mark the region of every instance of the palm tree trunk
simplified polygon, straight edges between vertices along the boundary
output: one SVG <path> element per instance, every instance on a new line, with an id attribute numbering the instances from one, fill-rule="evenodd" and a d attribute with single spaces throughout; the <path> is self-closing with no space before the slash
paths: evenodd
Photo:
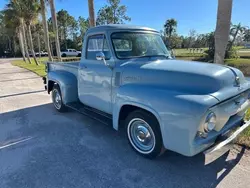
<path id="1" fill-rule="evenodd" d="M 18 29 L 18 33 L 19 37 L 18 36 L 19 42 L 19 44 L 23 58 L 23 62 L 24 60 L 26 63 L 25 53 L 23 39 L 22 33 L 21 29 Z"/>
<path id="2" fill-rule="evenodd" d="M 170 46 L 168 46 L 171 50 L 171 44 L 172 46 L 171 41 L 172 33 L 169 33 L 169 38 L 168 45 Z"/>
<path id="3" fill-rule="evenodd" d="M 58 29 L 57 20 L 55 8 L 54 0 L 49 0 L 50 4 L 51 13 L 52 17 L 52 22 L 53 28 L 55 35 L 55 41 L 56 49 L 57 57 L 59 61 L 63 61 L 61 59 L 61 53 L 59 40 Z"/>
<path id="4" fill-rule="evenodd" d="M 39 53 L 38 51 L 39 55 L 39 59 L 42 59 L 41 58 L 41 49 L 40 38 L 40 34 L 38 32 L 37 36 L 38 48 Z M 41 60 L 39 60 L 39 61 L 40 61 Z"/>
<path id="5" fill-rule="evenodd" d="M 45 2 L 44 0 L 40 0 L 41 6 L 42 19 L 43 23 L 44 31 L 44 39 L 45 43 L 49 58 L 49 61 L 53 61 L 53 59 L 51 53 L 50 47 L 49 36 L 47 21 L 46 16 L 46 11 Z"/>
<path id="6" fill-rule="evenodd" d="M 215 33 L 215 48 L 214 63 L 220 64 L 224 64 L 224 61 L 225 53 L 229 37 L 230 26 L 232 9 L 232 0 L 218 0 L 217 19 L 217 21 Z"/>
<path id="7" fill-rule="evenodd" d="M 27 58 L 29 63 L 31 64 L 31 60 L 30 59 L 28 50 L 28 46 L 27 42 L 25 29 L 24 22 L 23 18 L 20 18 L 21 27 L 22 33 L 24 44 L 24 48 L 26 55 Z"/>
<path id="8" fill-rule="evenodd" d="M 51 49 L 53 49 L 53 41 L 51 41 L 50 46 Z M 53 58 L 54 55 L 53 50 L 51 52 Z"/>
<path id="9" fill-rule="evenodd" d="M 95 17 L 94 4 L 93 0 L 88 0 L 89 15 L 89 21 L 90 27 L 95 27 L 96 26 L 95 19 Z"/>
<path id="10" fill-rule="evenodd" d="M 38 64 L 34 50 L 33 40 L 32 37 L 31 28 L 30 24 L 27 25 L 28 31 L 28 37 L 31 51 L 35 64 L 38 65 Z"/>

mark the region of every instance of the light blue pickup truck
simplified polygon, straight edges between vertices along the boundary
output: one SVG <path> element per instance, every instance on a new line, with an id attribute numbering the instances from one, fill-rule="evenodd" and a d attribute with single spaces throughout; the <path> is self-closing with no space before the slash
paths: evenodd
<path id="1" fill-rule="evenodd" d="M 53 63 L 49 62 L 46 64 L 47 76 L 44 80 L 45 87 L 52 96 L 52 100 L 56 109 L 61 112 L 71 108 L 96 119 L 104 123 L 111 124 L 115 130 L 125 130 L 130 144 L 134 150 L 143 156 L 153 158 L 162 153 L 165 149 L 174 151 L 186 156 L 192 156 L 204 151 L 214 152 L 230 142 L 246 128 L 250 123 L 242 121 L 250 102 L 250 84 L 239 70 L 231 67 L 206 63 L 175 60 L 165 46 L 159 33 L 153 29 L 149 28 L 124 25 L 107 25 L 88 29 L 85 35 L 81 58 L 80 62 L 64 63 Z M 235 130 L 228 137 L 228 131 Z"/>

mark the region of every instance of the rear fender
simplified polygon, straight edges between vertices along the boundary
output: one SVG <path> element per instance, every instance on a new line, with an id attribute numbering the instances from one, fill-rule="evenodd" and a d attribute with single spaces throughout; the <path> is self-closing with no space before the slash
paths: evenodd
<path id="1" fill-rule="evenodd" d="M 61 92 L 62 97 L 64 104 L 71 102 L 76 102 L 78 99 L 78 95 L 77 80 L 76 76 L 74 74 L 64 71 L 51 71 L 53 72 L 48 72 L 47 79 L 48 77 L 48 82 L 51 81 L 52 81 L 59 85 Z"/>

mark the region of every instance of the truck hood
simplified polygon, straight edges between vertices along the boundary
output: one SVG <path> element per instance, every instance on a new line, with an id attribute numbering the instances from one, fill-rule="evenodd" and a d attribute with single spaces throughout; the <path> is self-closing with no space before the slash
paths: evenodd
<path id="1" fill-rule="evenodd" d="M 168 89 L 175 90 L 179 92 L 202 95 L 210 95 L 214 97 L 219 101 L 222 101 L 234 96 L 250 88 L 249 82 L 245 78 L 241 71 L 237 69 L 231 67 L 220 65 L 208 63 L 190 61 L 174 60 L 155 60 L 149 61 L 145 63 L 145 59 L 143 57 L 144 61 L 142 59 L 132 60 L 121 65 L 126 67 L 122 75 L 122 80 L 123 84 L 134 82 L 138 82 L 142 84 L 157 85 Z"/>

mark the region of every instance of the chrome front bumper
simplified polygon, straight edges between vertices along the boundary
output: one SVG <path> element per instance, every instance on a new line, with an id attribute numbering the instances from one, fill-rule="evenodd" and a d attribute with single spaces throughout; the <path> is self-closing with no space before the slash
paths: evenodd
<path id="1" fill-rule="evenodd" d="M 230 136 L 225 139 L 217 141 L 214 145 L 205 151 L 204 150 L 204 154 L 210 154 L 217 151 L 221 149 L 225 146 L 227 145 L 239 136 L 244 130 L 250 126 L 250 120 L 246 122 L 242 125 L 242 126 L 233 132 Z"/>

